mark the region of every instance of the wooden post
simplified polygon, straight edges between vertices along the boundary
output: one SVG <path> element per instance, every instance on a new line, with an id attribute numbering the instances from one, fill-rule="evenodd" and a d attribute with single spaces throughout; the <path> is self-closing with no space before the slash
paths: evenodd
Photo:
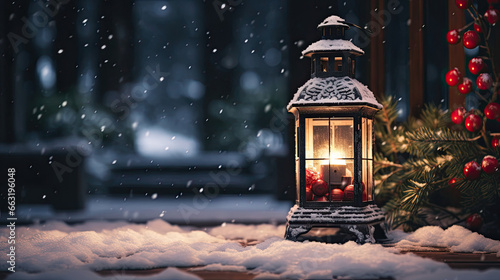
<path id="1" fill-rule="evenodd" d="M 409 86 L 410 114 L 414 116 L 418 114 L 423 104 L 424 96 L 424 67 L 423 63 L 424 59 L 423 48 L 423 36 L 422 27 L 424 23 L 423 16 L 423 1 L 417 0 L 409 0 L 409 14 L 411 23 L 409 26 Z"/>
<path id="2" fill-rule="evenodd" d="M 465 65 L 465 59 L 464 49 L 461 42 L 456 45 L 448 45 L 448 62 L 449 70 L 454 69 L 452 68 L 457 67 L 464 76 L 466 72 Z M 462 28 L 465 24 L 465 12 L 457 7 L 454 0 L 448 0 L 448 24 L 449 30 Z M 459 93 L 458 87 L 449 87 L 448 98 L 449 109 L 452 110 L 465 105 L 465 95 Z"/>
<path id="3" fill-rule="evenodd" d="M 384 46 L 383 42 L 384 38 L 384 29 L 380 28 L 380 32 L 371 37 L 370 48 L 370 74 L 369 87 L 373 92 L 375 96 L 380 101 L 385 93 L 385 67 Z M 371 20 L 377 22 L 377 19 L 374 18 L 375 13 L 371 12 L 376 10 L 380 12 L 384 10 L 384 0 L 370 0 L 370 16 Z"/>

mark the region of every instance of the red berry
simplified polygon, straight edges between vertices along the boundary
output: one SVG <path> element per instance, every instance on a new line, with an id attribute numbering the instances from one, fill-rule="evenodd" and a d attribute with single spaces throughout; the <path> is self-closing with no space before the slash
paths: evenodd
<path id="1" fill-rule="evenodd" d="M 460 124 L 463 122 L 466 112 L 466 110 L 462 107 L 460 107 L 456 109 L 451 113 L 451 118 L 452 122 L 456 124 Z"/>
<path id="2" fill-rule="evenodd" d="M 474 23 L 474 30 L 479 33 L 482 33 L 483 31 L 480 25 L 476 23 Z"/>
<path id="3" fill-rule="evenodd" d="M 465 120 L 465 126 L 467 130 L 471 132 L 475 132 L 481 129 L 482 125 L 482 121 L 480 117 L 474 114 L 470 114 Z"/>
<path id="4" fill-rule="evenodd" d="M 491 120 L 496 119 L 499 117 L 500 117 L 500 106 L 498 103 L 492 102 L 485 107 L 484 112 L 486 117 Z"/>
<path id="5" fill-rule="evenodd" d="M 477 77 L 476 82 L 476 84 L 478 88 L 482 90 L 486 90 L 490 88 L 493 82 L 493 81 L 490 74 L 486 73 L 482 73 Z"/>
<path id="6" fill-rule="evenodd" d="M 312 185 L 316 180 L 320 179 L 320 176 L 318 171 L 313 167 L 310 167 L 306 169 L 306 186 L 312 186 Z"/>
<path id="7" fill-rule="evenodd" d="M 470 5 L 470 1 L 468 0 L 456 0 L 456 4 L 458 8 L 463 9 L 467 9 Z"/>
<path id="8" fill-rule="evenodd" d="M 311 188 L 314 195 L 319 196 L 323 196 L 328 193 L 328 184 L 324 181 L 320 179 L 319 179 L 314 183 L 313 183 Z"/>
<path id="9" fill-rule="evenodd" d="M 462 39 L 464 46 L 469 49 L 472 49 L 478 46 L 480 41 L 480 38 L 477 32 L 475 31 L 470 30 L 466 32 L 465 32 Z"/>
<path id="10" fill-rule="evenodd" d="M 482 218 L 479 214 L 475 213 L 474 213 L 467 218 L 466 223 L 467 228 L 468 228 L 473 231 L 478 231 L 481 227 L 483 223 L 483 219 Z"/>
<path id="11" fill-rule="evenodd" d="M 492 143 L 491 144 L 493 148 L 495 148 L 499 146 L 500 144 L 500 136 L 494 136 L 492 140 Z"/>
<path id="12" fill-rule="evenodd" d="M 497 171 L 498 169 L 499 164 L 497 159 L 494 156 L 488 155 L 484 157 L 482 163 L 482 169 L 485 173 L 490 174 L 491 174 Z"/>
<path id="13" fill-rule="evenodd" d="M 466 163 L 463 170 L 464 174 L 467 179 L 472 180 L 479 178 L 479 177 L 481 173 L 481 169 L 480 165 L 476 162 L 475 161 L 471 161 L 467 163 Z"/>
<path id="14" fill-rule="evenodd" d="M 469 62 L 468 67 L 471 73 L 475 75 L 479 74 L 483 69 L 485 66 L 485 64 L 482 58 L 478 57 L 474 57 L 476 58 L 472 58 Z"/>
<path id="15" fill-rule="evenodd" d="M 451 30 L 447 33 L 446 38 L 448 42 L 448 43 L 453 45 L 458 43 L 460 40 L 460 35 L 457 29 L 453 29 L 455 30 Z"/>
<path id="16" fill-rule="evenodd" d="M 353 201 L 354 199 L 354 185 L 349 185 L 345 187 L 344 192 L 344 201 Z"/>
<path id="17" fill-rule="evenodd" d="M 490 8 L 485 12 L 484 16 L 491 25 L 495 24 L 498 20 L 498 17 L 499 11 L 490 6 Z"/>
<path id="18" fill-rule="evenodd" d="M 333 189 L 331 192 L 331 200 L 334 201 L 342 201 L 344 198 L 344 192 L 342 190 L 338 189 Z"/>
<path id="19" fill-rule="evenodd" d="M 448 71 L 445 77 L 446 81 L 449 86 L 453 86 L 457 85 L 461 78 L 462 77 L 460 71 L 455 66 L 455 68 Z"/>
<path id="20" fill-rule="evenodd" d="M 458 181 L 458 179 L 454 177 L 455 178 L 450 179 L 448 183 L 450 186 L 450 187 L 454 187 Z"/>
<path id="21" fill-rule="evenodd" d="M 473 84 L 471 80 L 467 78 L 464 78 L 462 83 L 458 85 L 458 89 L 461 94 L 467 94 L 472 91 L 472 88 Z"/>

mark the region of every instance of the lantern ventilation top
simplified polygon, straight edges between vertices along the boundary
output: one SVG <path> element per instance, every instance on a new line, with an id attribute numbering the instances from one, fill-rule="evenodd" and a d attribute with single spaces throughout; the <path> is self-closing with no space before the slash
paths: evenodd
<path id="1" fill-rule="evenodd" d="M 318 28 L 329 26 L 344 26 L 347 30 L 349 27 L 349 25 L 345 24 L 345 20 L 342 18 L 338 16 L 334 15 L 332 15 L 319 24 L 317 28 L 320 29 Z"/>

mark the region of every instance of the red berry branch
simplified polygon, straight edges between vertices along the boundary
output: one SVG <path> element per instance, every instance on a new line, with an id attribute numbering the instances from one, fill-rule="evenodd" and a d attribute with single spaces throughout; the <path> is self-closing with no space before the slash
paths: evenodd
<path id="1" fill-rule="evenodd" d="M 481 14 L 471 5 L 472 1 L 455 0 L 458 7 L 473 16 L 473 20 L 462 27 L 449 31 L 445 39 L 451 44 L 450 48 L 466 48 L 467 62 L 465 71 L 460 71 L 455 66 L 446 74 L 445 81 L 450 87 L 457 87 L 460 95 L 472 94 L 479 105 L 474 108 L 461 107 L 448 114 L 443 113 L 440 107 L 431 104 L 423 108 L 421 114 L 414 119 L 400 125 L 395 120 L 398 113 L 397 102 L 390 96 L 381 102 L 385 107 L 376 117 L 377 121 L 374 126 L 376 151 L 376 160 L 374 164 L 374 177 L 376 184 L 376 199 L 383 207 L 389 224 L 394 228 L 401 226 L 408 230 L 414 230 L 420 226 L 432 224 L 445 227 L 460 223 L 475 231 L 499 233 L 493 237 L 500 239 L 500 172 L 497 158 L 500 158 L 500 133 L 490 133 L 500 128 L 500 106 L 497 100 L 498 90 L 500 86 L 492 55 L 498 55 L 498 51 L 491 49 L 493 39 L 498 40 L 498 26 L 494 26 L 498 20 L 494 6 L 484 9 Z M 344 189 L 344 199 L 351 197 L 348 186 Z M 339 194 L 331 193 L 329 199 L 333 199 Z M 491 5 L 500 5 L 497 1 L 490 1 Z M 450 117 L 454 125 L 449 126 Z M 312 190 L 310 196 L 316 196 Z"/>
<path id="2" fill-rule="evenodd" d="M 446 75 L 446 83 L 450 86 L 457 86 L 460 93 L 466 95 L 474 92 L 486 105 L 482 111 L 475 109 L 468 111 L 463 107 L 456 108 L 450 115 L 452 122 L 459 125 L 463 124 L 467 131 L 478 134 L 478 136 L 471 138 L 472 142 L 483 138 L 486 146 L 490 146 L 494 149 L 500 145 L 500 133 L 492 133 L 486 130 L 486 120 L 495 120 L 500 123 L 500 105 L 495 102 L 498 97 L 500 85 L 493 55 L 488 41 L 498 20 L 499 11 L 493 6 L 498 4 L 499 0 L 488 0 L 489 7 L 482 15 L 470 0 L 456 0 L 457 7 L 466 11 L 471 15 L 474 21 L 461 28 L 450 30 L 445 37 L 450 45 L 457 45 L 461 40 L 464 48 L 473 49 L 479 48 L 478 52 L 483 54 L 469 60 L 467 67 L 471 74 L 476 76 L 475 80 L 463 76 L 456 67 L 450 70 Z M 498 161 L 494 156 L 485 155 L 480 163 L 473 160 L 465 164 L 463 169 L 464 179 L 472 181 L 480 178 L 482 172 L 491 175 L 498 171 Z M 482 218 L 476 213 L 471 215 L 467 220 L 467 225 L 474 224 L 477 228 L 478 220 Z M 449 186 L 455 186 L 460 179 L 452 178 L 449 182 Z"/>
<path id="3" fill-rule="evenodd" d="M 457 86 L 460 93 L 465 95 L 473 92 L 482 100 L 488 104 L 484 110 L 484 114 L 475 110 L 468 112 L 462 107 L 458 108 L 452 112 L 451 118 L 454 123 L 461 124 L 465 119 L 465 128 L 471 132 L 480 133 L 488 144 L 488 135 L 494 135 L 485 131 L 485 124 L 487 119 L 500 121 L 500 105 L 494 101 L 497 99 L 499 83 L 498 76 L 488 41 L 490 37 L 492 28 L 498 21 L 498 10 L 493 7 L 493 4 L 497 4 L 499 0 L 488 0 L 489 7 L 482 17 L 470 0 L 456 0 L 456 4 L 458 8 L 468 11 L 475 21 L 459 29 L 450 30 L 447 34 L 447 40 L 450 44 L 455 45 L 462 41 L 464 48 L 473 49 L 479 47 L 486 50 L 486 55 L 474 57 L 468 61 L 468 68 L 471 74 L 477 76 L 475 81 L 463 76 L 457 68 L 451 69 L 446 75 L 446 83 L 450 86 Z M 482 121 L 480 115 L 483 115 Z"/>

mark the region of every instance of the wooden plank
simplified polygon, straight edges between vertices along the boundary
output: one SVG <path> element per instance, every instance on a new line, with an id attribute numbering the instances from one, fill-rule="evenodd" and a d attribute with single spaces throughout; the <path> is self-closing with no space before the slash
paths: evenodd
<path id="1" fill-rule="evenodd" d="M 385 73 L 384 69 L 385 63 L 384 50 L 384 46 L 383 42 L 384 38 L 384 29 L 380 28 L 380 32 L 376 34 L 372 34 L 370 45 L 370 75 L 369 87 L 372 91 L 377 99 L 380 101 L 385 92 Z M 385 9 L 384 0 L 370 0 L 370 15 L 371 21 L 378 22 L 375 11 L 379 13 Z"/>
<path id="2" fill-rule="evenodd" d="M 417 116 L 423 104 L 424 96 L 424 67 L 423 63 L 424 59 L 423 44 L 423 36 L 422 27 L 424 23 L 423 12 L 423 1 L 417 0 L 409 0 L 409 14 L 410 18 L 409 33 L 409 88 L 410 110 L 410 115 Z"/>
<path id="3" fill-rule="evenodd" d="M 200 267 L 178 267 L 177 269 L 184 271 L 188 273 L 196 275 L 201 278 L 205 280 L 220 280 L 224 279 L 239 280 L 249 280 L 255 278 L 256 275 L 249 272 L 225 271 L 215 271 L 193 270 Z M 98 271 L 96 272 L 98 275 L 106 277 L 114 277 L 112 276 L 121 277 L 127 276 L 130 277 L 138 277 L 139 279 L 142 277 L 149 277 L 157 275 L 163 272 L 167 268 L 155 268 L 153 269 L 143 269 L 145 270 L 135 269 L 110 270 Z"/>
<path id="4" fill-rule="evenodd" d="M 465 75 L 466 71 L 465 66 L 465 58 L 464 49 L 461 42 L 455 45 L 449 45 L 448 50 L 448 63 L 449 69 L 452 69 L 457 66 L 460 72 Z M 465 15 L 464 11 L 459 9 L 456 5 L 455 0 L 448 0 L 448 24 L 449 30 L 462 28 L 465 24 Z M 465 95 L 459 94 L 458 87 L 449 87 L 448 98 L 449 109 L 452 110 L 465 105 Z"/>
<path id="5" fill-rule="evenodd" d="M 449 248 L 423 247 L 419 250 L 404 251 L 400 253 L 411 253 L 421 257 L 432 259 L 439 262 L 445 263 L 454 269 L 463 269 L 484 270 L 492 268 L 496 269 L 500 268 L 500 259 L 493 253 L 454 253 L 447 251 Z M 178 269 L 191 273 L 208 280 L 215 279 L 219 280 L 226 279 L 235 279 L 240 280 L 253 279 L 256 275 L 248 271 L 237 272 L 235 271 L 213 271 L 193 270 L 201 267 L 178 267 Z M 167 268 L 154 268 L 152 269 L 128 269 L 110 270 L 96 271 L 98 275 L 107 277 L 114 276 L 144 277 L 158 275 Z M 4 272 L 0 272 L 0 279 L 6 277 L 10 273 Z M 384 245 L 386 248 L 392 246 Z M 391 279 L 389 278 L 380 278 L 383 279 Z"/>
<path id="6" fill-rule="evenodd" d="M 428 251 L 424 252 L 414 251 L 410 252 L 421 257 L 428 258 L 432 259 L 436 261 L 445 263 L 449 266 L 454 269 L 474 269 L 478 270 L 495 269 L 500 269 L 500 258 L 496 257 L 496 254 L 490 253 L 463 253 L 441 252 L 432 252 Z"/>

